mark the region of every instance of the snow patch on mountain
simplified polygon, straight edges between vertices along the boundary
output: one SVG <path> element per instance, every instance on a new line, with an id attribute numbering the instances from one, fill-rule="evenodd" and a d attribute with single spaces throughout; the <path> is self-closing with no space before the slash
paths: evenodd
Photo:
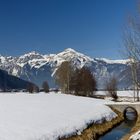
<path id="1" fill-rule="evenodd" d="M 108 64 L 128 64 L 130 61 L 130 59 L 126 59 L 118 60 L 112 60 L 104 58 L 96 58 L 96 60 L 102 61 Z"/>

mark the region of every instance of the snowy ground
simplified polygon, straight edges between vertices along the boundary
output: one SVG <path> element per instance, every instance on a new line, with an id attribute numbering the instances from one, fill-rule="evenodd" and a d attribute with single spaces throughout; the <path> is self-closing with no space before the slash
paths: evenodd
<path id="1" fill-rule="evenodd" d="M 55 93 L 47 94 L 44 93 L 36 94 L 17 93 L 13 94 L 2 94 L 1 92 L 0 97 L 0 140 L 55 140 L 60 137 L 66 135 L 70 135 L 74 133 L 80 134 L 81 131 L 87 127 L 87 125 L 93 122 L 100 123 L 103 118 L 108 121 L 117 116 L 110 108 L 104 105 L 108 101 L 102 100 L 89 98 L 79 97 L 69 95 L 59 94 L 53 94 Z"/>
<path id="2" fill-rule="evenodd" d="M 128 90 L 126 91 L 117 91 L 117 95 L 120 97 L 134 97 L 134 92 L 132 90 Z M 108 92 L 106 91 L 98 91 L 97 90 L 96 95 L 108 95 Z"/>
<path id="3" fill-rule="evenodd" d="M 128 139 L 130 140 L 140 140 L 140 131 L 137 132 Z"/>
<path id="4" fill-rule="evenodd" d="M 122 101 L 125 102 L 123 101 L 128 102 L 134 102 L 134 91 L 130 90 L 126 90 L 128 91 L 117 91 L 117 94 L 119 98 L 118 101 Z M 96 94 L 97 95 L 105 97 L 105 99 L 112 100 L 112 97 L 111 99 L 107 91 L 97 91 Z M 139 95 L 140 97 L 140 94 Z"/>

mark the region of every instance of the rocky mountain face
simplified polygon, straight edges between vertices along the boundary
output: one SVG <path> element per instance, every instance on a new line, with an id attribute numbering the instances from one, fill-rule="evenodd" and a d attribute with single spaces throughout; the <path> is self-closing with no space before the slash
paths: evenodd
<path id="1" fill-rule="evenodd" d="M 53 76 L 58 67 L 60 66 L 63 61 L 71 61 L 73 65 L 77 67 L 77 68 L 81 68 L 84 66 L 88 67 L 91 70 L 95 76 L 97 80 L 98 84 L 98 88 L 102 89 L 103 88 L 106 81 L 111 75 L 115 75 L 117 77 L 119 85 L 117 86 L 120 88 L 126 88 L 131 87 L 131 75 L 129 71 L 128 72 L 129 66 L 129 60 L 111 60 L 100 58 L 102 59 L 96 58 L 91 58 L 74 50 L 70 48 L 69 48 L 57 54 L 43 55 L 36 52 L 31 52 L 27 54 L 17 57 L 13 57 L 9 56 L 9 57 L 0 56 L 0 69 L 5 70 L 10 74 L 16 76 L 25 80 L 27 80 L 37 84 L 37 85 L 41 86 L 42 82 L 46 80 L 49 82 L 50 87 L 54 87 L 56 85 L 55 84 Z"/>

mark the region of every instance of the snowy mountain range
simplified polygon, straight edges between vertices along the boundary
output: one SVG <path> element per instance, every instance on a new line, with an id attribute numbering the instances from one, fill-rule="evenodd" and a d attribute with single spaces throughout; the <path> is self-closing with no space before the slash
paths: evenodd
<path id="1" fill-rule="evenodd" d="M 129 68 L 129 60 L 110 60 L 103 58 L 91 58 L 70 48 L 68 48 L 62 52 L 55 54 L 43 55 L 38 53 L 34 51 L 27 54 L 21 55 L 23 56 L 16 57 L 8 56 L 10 57 L 0 56 L 0 69 L 5 70 L 10 74 L 18 77 L 22 79 L 30 81 L 40 86 L 41 85 L 43 81 L 47 80 L 49 83 L 50 87 L 54 87 L 55 85 L 53 75 L 57 69 L 61 64 L 64 61 L 71 61 L 73 65 L 79 68 L 81 68 L 84 66 L 88 67 L 92 71 L 96 78 L 98 82 L 98 87 L 103 89 L 106 79 L 108 79 L 111 75 L 115 75 L 118 79 L 119 84 L 119 88 L 127 88 L 131 86 L 131 78 Z"/>

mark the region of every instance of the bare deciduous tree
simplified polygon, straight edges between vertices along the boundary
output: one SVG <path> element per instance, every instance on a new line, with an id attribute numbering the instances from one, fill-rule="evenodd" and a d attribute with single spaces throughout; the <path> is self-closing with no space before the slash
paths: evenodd
<path id="1" fill-rule="evenodd" d="M 59 67 L 55 73 L 55 77 L 56 83 L 60 86 L 62 91 L 65 93 L 69 93 L 71 91 L 69 90 L 70 84 L 70 79 L 73 72 L 73 67 L 72 67 L 70 62 L 66 61 L 62 63 L 60 67 Z"/>
<path id="2" fill-rule="evenodd" d="M 30 83 L 29 85 L 28 83 L 27 90 L 30 94 L 31 93 L 39 92 L 39 87 L 36 85 L 32 83 Z"/>
<path id="3" fill-rule="evenodd" d="M 65 93 L 69 93 L 84 96 L 92 96 L 93 94 L 96 90 L 96 82 L 95 78 L 89 69 L 84 67 L 81 69 L 74 69 L 71 64 L 71 63 L 66 61 L 61 64 L 61 65 L 57 70 L 55 74 L 55 77 L 56 81 L 61 88 L 61 90 Z"/>
<path id="4" fill-rule="evenodd" d="M 129 18 L 128 26 L 127 26 L 125 31 L 124 34 L 124 40 L 125 54 L 130 60 L 131 75 L 133 83 L 134 97 L 134 102 L 137 98 L 137 101 L 139 101 L 139 97 L 140 81 L 139 73 L 140 63 L 140 21 L 139 23 L 140 19 L 140 16 L 138 16 L 134 18 Z"/>
<path id="5" fill-rule="evenodd" d="M 115 76 L 112 77 L 108 80 L 106 81 L 105 86 L 106 91 L 107 91 L 112 98 L 116 101 L 118 99 L 117 90 L 117 78 L 116 80 Z"/>
<path id="6" fill-rule="evenodd" d="M 47 81 L 44 81 L 42 85 L 43 91 L 44 89 L 44 92 L 48 93 L 49 91 L 49 86 Z"/>
<path id="7" fill-rule="evenodd" d="M 94 76 L 88 68 L 82 67 L 84 68 L 75 70 L 75 72 L 72 79 L 70 80 L 73 80 L 69 83 L 71 83 L 70 86 L 71 84 L 70 88 L 71 87 L 70 89 L 74 91 L 76 95 L 87 96 L 93 96 L 93 95 L 96 90 L 96 81 Z"/>

